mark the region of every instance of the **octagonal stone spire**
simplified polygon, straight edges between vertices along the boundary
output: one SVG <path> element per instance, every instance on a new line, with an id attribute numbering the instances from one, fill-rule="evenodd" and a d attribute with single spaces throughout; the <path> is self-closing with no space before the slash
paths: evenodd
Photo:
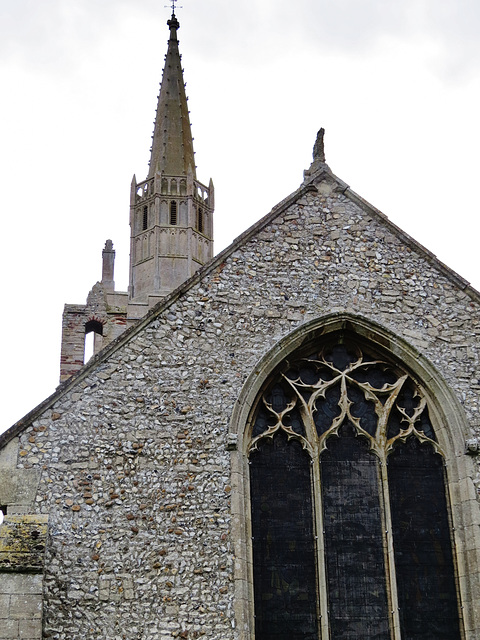
<path id="1" fill-rule="evenodd" d="M 170 30 L 170 34 L 157 107 L 149 168 L 148 178 L 152 177 L 157 173 L 173 176 L 182 176 L 191 175 L 196 178 L 193 142 L 182 69 L 177 36 L 177 30 L 181 27 L 173 12 L 171 18 L 167 23 Z"/>

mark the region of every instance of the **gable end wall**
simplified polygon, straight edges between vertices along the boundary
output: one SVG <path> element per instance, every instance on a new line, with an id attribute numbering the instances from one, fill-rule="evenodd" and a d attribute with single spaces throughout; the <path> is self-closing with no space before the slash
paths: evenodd
<path id="1" fill-rule="evenodd" d="M 478 396 L 480 373 L 480 315 L 478 302 L 414 244 L 405 243 L 383 219 L 325 181 L 270 218 L 267 223 L 197 277 L 183 290 L 109 351 L 109 357 L 89 367 L 20 432 L 14 465 L 18 472 L 35 470 L 40 477 L 30 512 L 50 515 L 45 569 L 44 635 L 53 638 L 121 636 L 128 627 L 130 638 L 206 637 L 221 640 L 250 637 L 248 616 L 243 615 L 234 579 L 246 554 L 246 541 L 239 540 L 238 503 L 241 470 L 227 433 L 233 409 L 244 384 L 264 356 L 295 329 L 333 313 L 349 313 L 378 324 L 419 351 L 447 383 L 464 413 L 467 435 L 479 437 Z M 476 502 L 478 477 L 471 458 L 469 470 L 457 498 Z M 471 602 L 479 595 L 473 588 L 468 605 L 467 637 L 473 639 L 474 619 Z M 476 536 L 461 538 L 470 554 L 478 554 Z M 465 443 L 457 435 L 454 455 L 463 456 Z"/>

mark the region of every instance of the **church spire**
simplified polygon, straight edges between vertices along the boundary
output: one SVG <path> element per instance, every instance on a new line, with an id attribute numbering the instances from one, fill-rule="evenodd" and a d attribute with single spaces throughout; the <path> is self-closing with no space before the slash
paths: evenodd
<path id="1" fill-rule="evenodd" d="M 126 327 L 131 326 L 144 316 L 150 308 L 192 276 L 199 268 L 213 257 L 213 242 L 214 186 L 211 179 L 207 185 L 200 182 L 196 176 L 192 139 L 177 37 L 178 23 L 174 11 L 176 0 L 172 0 L 172 15 L 168 23 L 170 35 L 158 102 L 148 178 L 140 182 L 133 176 L 130 189 L 130 258 L 128 294 L 114 290 L 114 252 L 112 241 L 108 239 L 102 254 L 102 280 L 92 288 L 85 305 L 65 305 L 62 326 L 61 381 L 65 380 L 84 366 L 85 334 L 93 332 L 95 353 L 115 339 Z"/>
<path id="2" fill-rule="evenodd" d="M 193 143 L 186 95 L 177 36 L 177 31 L 180 26 L 176 16 L 173 12 L 171 18 L 167 23 L 170 30 L 170 34 L 157 107 L 149 168 L 148 178 L 152 177 L 157 173 L 173 176 L 185 176 L 189 174 L 196 177 Z"/>
<path id="3" fill-rule="evenodd" d="M 177 38 L 178 22 L 174 10 L 168 23 L 170 34 L 158 101 L 148 177 L 145 181 L 137 183 L 135 176 L 131 184 L 130 212 L 131 242 L 128 317 L 137 319 L 145 313 L 145 305 L 151 306 L 170 293 L 213 256 L 213 230 L 214 190 L 212 181 L 206 185 L 197 180 L 190 123 Z"/>

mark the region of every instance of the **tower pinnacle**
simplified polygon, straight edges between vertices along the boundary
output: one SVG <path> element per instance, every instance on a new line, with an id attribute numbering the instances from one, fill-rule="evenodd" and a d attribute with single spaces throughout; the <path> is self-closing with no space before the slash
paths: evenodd
<path id="1" fill-rule="evenodd" d="M 191 174 L 196 177 L 192 135 L 180 56 L 178 44 L 177 33 L 180 25 L 173 11 L 171 18 L 167 23 L 170 30 L 170 34 L 160 90 L 155 121 L 148 178 L 152 177 L 157 173 L 161 173 L 178 176 Z"/>

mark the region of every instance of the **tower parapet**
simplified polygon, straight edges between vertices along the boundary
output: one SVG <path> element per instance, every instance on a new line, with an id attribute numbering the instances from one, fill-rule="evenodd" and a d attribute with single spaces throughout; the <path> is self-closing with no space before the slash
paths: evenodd
<path id="1" fill-rule="evenodd" d="M 148 303 L 148 299 L 164 297 L 192 275 L 197 269 L 211 258 L 213 253 L 213 182 L 208 187 L 191 176 L 170 176 L 160 172 L 154 177 L 137 184 L 132 190 L 130 222 L 131 232 L 129 302 L 143 304 Z"/>

